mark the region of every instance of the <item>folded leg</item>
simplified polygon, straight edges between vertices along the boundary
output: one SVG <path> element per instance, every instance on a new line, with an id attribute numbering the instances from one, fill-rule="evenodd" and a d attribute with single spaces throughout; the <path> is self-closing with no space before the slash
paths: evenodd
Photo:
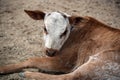
<path id="1" fill-rule="evenodd" d="M 20 72 L 22 69 L 27 68 L 38 68 L 42 70 L 48 71 L 52 71 L 55 72 L 53 71 L 58 72 L 66 72 L 70 69 L 67 67 L 63 65 L 65 64 L 61 63 L 60 59 L 53 58 L 47 57 L 48 58 L 44 58 L 34 57 L 36 58 L 31 58 L 23 62 L 17 63 L 18 64 L 14 64 L 3 66 L 0 67 L 0 74 L 4 74 L 16 72 Z"/>
<path id="2" fill-rule="evenodd" d="M 24 75 L 21 75 L 27 78 L 31 78 L 41 80 L 39 79 L 44 80 L 91 80 L 95 79 L 100 80 L 102 77 L 102 79 L 106 79 L 106 75 L 107 75 L 107 79 L 110 79 L 112 75 L 115 76 L 115 74 L 118 76 L 118 75 L 120 72 L 119 56 L 120 56 L 119 53 L 120 52 L 114 51 L 116 52 L 112 51 L 104 51 L 106 52 L 96 54 L 96 55 L 90 57 L 90 58 L 86 63 L 79 67 L 77 69 L 70 73 L 61 75 L 54 75 L 46 74 L 35 72 L 27 72 L 21 73 Z M 119 57 L 114 57 L 117 56 Z M 117 75 L 116 73 L 117 72 Z M 111 76 L 108 76 L 109 75 Z"/>

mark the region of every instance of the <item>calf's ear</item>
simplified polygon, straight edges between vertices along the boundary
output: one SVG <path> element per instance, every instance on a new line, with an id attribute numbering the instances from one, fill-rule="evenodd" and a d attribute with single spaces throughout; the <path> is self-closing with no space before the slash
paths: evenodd
<path id="1" fill-rule="evenodd" d="M 78 26 L 81 27 L 85 24 L 86 24 L 87 21 L 88 23 L 88 18 L 84 17 L 76 16 L 70 16 L 69 19 L 70 24 L 74 26 Z"/>
<path id="2" fill-rule="evenodd" d="M 44 19 L 45 15 L 45 13 L 41 11 L 35 10 L 34 11 L 28 10 L 24 10 L 31 18 L 35 20 L 39 20 Z"/>

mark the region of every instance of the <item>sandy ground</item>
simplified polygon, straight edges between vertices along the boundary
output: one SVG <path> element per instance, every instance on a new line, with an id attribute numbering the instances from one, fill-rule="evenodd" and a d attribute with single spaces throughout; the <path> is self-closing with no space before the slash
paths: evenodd
<path id="1" fill-rule="evenodd" d="M 42 10 L 46 12 L 57 11 L 61 11 L 65 12 L 69 14 L 74 14 L 82 16 L 91 16 L 111 26 L 118 28 L 120 28 L 120 0 L 0 0 L 0 66 L 7 64 L 18 63 L 16 62 L 22 61 L 30 57 L 37 56 L 44 56 L 43 52 L 42 51 L 43 42 L 42 39 L 42 32 L 43 21 L 35 21 L 31 19 L 24 13 L 24 9 L 33 10 Z M 0 80 L 30 80 L 32 79 L 20 78 L 18 75 L 18 73 L 8 75 L 0 76 Z"/>

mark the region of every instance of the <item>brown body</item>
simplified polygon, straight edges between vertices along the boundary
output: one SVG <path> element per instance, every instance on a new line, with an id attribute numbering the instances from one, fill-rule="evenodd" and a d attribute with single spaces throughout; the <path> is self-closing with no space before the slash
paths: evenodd
<path id="1" fill-rule="evenodd" d="M 38 79 L 38 80 L 42 79 L 47 80 L 90 80 L 97 79 L 95 80 L 111 79 L 116 80 L 120 79 L 120 30 L 112 28 L 100 22 L 93 18 L 89 17 L 84 17 L 88 19 L 89 20 L 85 23 L 82 23 L 83 27 L 79 27 L 80 24 L 76 25 L 78 26 L 72 30 L 68 39 L 65 43 L 62 48 L 56 55 L 57 56 L 52 57 L 38 58 L 40 57 L 31 58 L 24 62 L 0 67 L 0 73 L 2 74 L 11 73 L 15 72 L 20 71 L 25 68 L 33 67 L 34 68 L 38 68 L 47 72 L 47 71 L 52 72 L 63 72 L 67 74 L 57 75 L 53 75 L 35 72 L 24 72 L 24 77 Z"/>

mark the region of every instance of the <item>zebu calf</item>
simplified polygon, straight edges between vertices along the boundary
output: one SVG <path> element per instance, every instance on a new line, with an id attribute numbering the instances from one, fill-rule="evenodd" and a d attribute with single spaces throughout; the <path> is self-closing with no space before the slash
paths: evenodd
<path id="1" fill-rule="evenodd" d="M 112 80 L 116 80 L 120 79 L 120 30 L 112 28 L 100 22 L 93 18 L 89 17 L 71 16 L 64 13 L 57 12 L 45 13 L 41 11 L 33 11 L 25 10 L 25 11 L 29 16 L 35 20 L 40 20 L 44 19 L 44 25 L 45 23 L 44 30 L 45 51 L 48 57 L 43 58 L 35 57 L 36 58 L 31 58 L 23 62 L 15 64 L 8 65 L 6 66 L 0 67 L 0 73 L 3 74 L 11 73 L 20 71 L 25 68 L 38 68 L 45 71 L 50 72 L 62 72 L 66 74 L 57 75 L 53 75 L 35 72 L 26 72 L 20 73 L 20 76 L 28 78 L 40 79 L 49 80 L 95 80 L 93 79 L 99 80 L 108 79 Z"/>

